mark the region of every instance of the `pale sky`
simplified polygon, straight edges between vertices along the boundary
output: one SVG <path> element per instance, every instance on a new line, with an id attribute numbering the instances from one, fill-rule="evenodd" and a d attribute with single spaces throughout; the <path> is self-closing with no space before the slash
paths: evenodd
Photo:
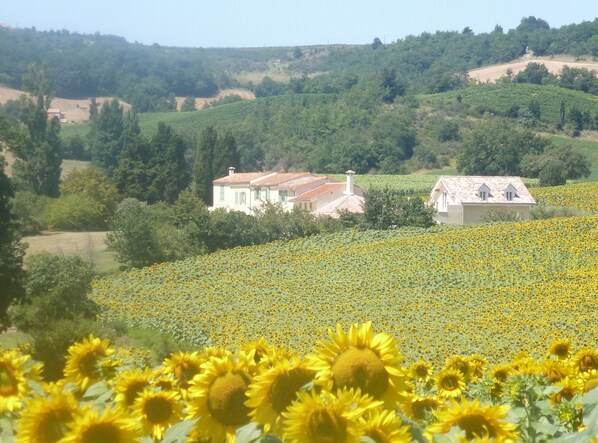
<path id="1" fill-rule="evenodd" d="M 546 20 L 552 28 L 584 21 L 591 21 L 598 16 L 598 0 L 387 0 L 370 1 L 340 0 L 113 0 L 0 0 L 0 24 L 21 28 L 34 27 L 38 30 L 65 30 L 86 34 L 100 33 L 120 36 L 131 42 L 188 47 L 236 47 L 301 46 L 321 44 L 368 44 L 376 37 L 387 43 L 411 35 L 439 31 L 459 31 L 468 26 L 476 33 L 490 32 L 497 23 L 506 31 L 515 28 L 523 17 L 532 16 Z"/>

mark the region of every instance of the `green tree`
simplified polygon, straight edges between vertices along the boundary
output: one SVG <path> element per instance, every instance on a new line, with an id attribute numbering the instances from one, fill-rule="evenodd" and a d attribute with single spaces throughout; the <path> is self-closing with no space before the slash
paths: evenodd
<path id="1" fill-rule="evenodd" d="M 227 175 L 229 167 L 233 167 L 238 170 L 240 167 L 240 158 L 237 149 L 236 139 L 235 138 L 230 131 L 226 131 L 223 136 L 218 136 L 214 151 L 214 157 L 212 171 L 214 179 Z"/>
<path id="2" fill-rule="evenodd" d="M 0 141 L 0 328 L 6 327 L 7 323 L 6 312 L 8 307 L 14 300 L 18 300 L 22 292 L 22 279 L 23 275 L 22 266 L 22 262 L 24 251 L 19 238 L 17 221 L 12 211 L 11 203 L 10 199 L 13 195 L 13 189 L 11 181 L 4 172 L 5 162 L 1 151 L 2 145 Z M 5 123 L 2 116 L 0 114 L 0 135 L 2 132 L 2 127 Z"/>
<path id="3" fill-rule="evenodd" d="M 151 202 L 158 201 L 165 201 L 171 203 L 176 200 L 180 192 L 190 184 L 190 173 L 187 161 L 185 157 L 188 146 L 184 139 L 169 126 L 159 121 L 157 131 L 151 141 L 152 156 L 148 164 L 148 171 Z"/>
<path id="4" fill-rule="evenodd" d="M 565 184 L 567 180 L 573 180 L 589 176 L 591 172 L 591 164 L 587 157 L 580 152 L 573 149 L 571 145 L 558 146 L 550 145 L 540 155 L 528 155 L 522 159 L 522 171 L 526 176 L 534 178 L 540 178 L 540 186 L 553 186 Z"/>
<path id="5" fill-rule="evenodd" d="M 433 215 L 435 209 L 427 207 L 422 199 L 418 197 L 408 197 L 402 196 L 396 191 L 386 188 L 382 189 L 370 189 L 365 195 L 364 217 L 366 226 L 370 229 L 386 230 L 406 226 L 411 226 L 428 228 L 434 225 Z"/>
<path id="6" fill-rule="evenodd" d="M 213 165 L 217 140 L 217 132 L 213 127 L 209 126 L 201 131 L 199 140 L 195 155 L 193 170 L 195 190 L 197 196 L 201 198 L 207 205 L 211 205 L 213 197 L 212 192 L 212 182 L 214 179 Z"/>
<path id="7" fill-rule="evenodd" d="M 91 155 L 93 163 L 107 173 L 108 177 L 112 175 L 118 164 L 118 159 L 125 146 L 126 141 L 124 137 L 125 131 L 124 114 L 123 109 L 118 100 L 114 99 L 111 101 L 104 102 L 96 118 L 91 123 L 91 128 L 88 136 Z"/>
<path id="8" fill-rule="evenodd" d="M 32 191 L 38 194 L 53 197 L 58 197 L 62 157 L 62 150 L 60 136 L 60 124 L 57 118 L 49 120 L 47 112 L 53 97 L 53 93 L 43 70 L 39 70 L 32 66 L 23 81 L 29 95 L 22 95 L 20 102 L 20 121 L 23 125 L 23 130 L 8 142 L 17 158 L 13 167 L 13 173 L 19 188 Z"/>
<path id="9" fill-rule="evenodd" d="M 457 170 L 461 173 L 467 175 L 521 175 L 521 162 L 523 157 L 527 155 L 536 155 L 542 153 L 550 143 L 547 139 L 536 135 L 529 130 L 515 127 L 509 124 L 508 120 L 494 118 L 480 124 L 465 137 L 457 155 Z"/>

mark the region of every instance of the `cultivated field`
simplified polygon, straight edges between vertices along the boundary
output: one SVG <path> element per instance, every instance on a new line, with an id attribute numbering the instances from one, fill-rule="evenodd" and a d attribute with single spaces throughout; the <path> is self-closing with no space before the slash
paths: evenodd
<path id="1" fill-rule="evenodd" d="M 584 68 L 590 70 L 598 70 L 598 61 L 579 61 L 572 57 L 560 57 L 556 58 L 540 57 L 534 57 L 526 56 L 512 62 L 475 69 L 468 72 L 470 78 L 478 81 L 482 83 L 491 82 L 495 82 L 502 77 L 507 75 L 508 70 L 514 75 L 524 70 L 528 63 L 537 63 L 545 65 L 549 72 L 553 74 L 559 74 L 562 70 L 564 66 L 568 66 L 572 68 Z"/>
<path id="2" fill-rule="evenodd" d="M 209 343 L 232 348 L 261 335 L 274 344 L 284 344 L 304 352 L 338 322 L 342 324 L 371 320 L 376 328 L 394 334 L 410 362 L 422 358 L 438 363 L 454 354 L 479 353 L 494 361 L 512 358 L 516 350 L 543 351 L 557 338 L 570 338 L 581 345 L 595 347 L 598 330 L 594 317 L 598 309 L 598 216 L 589 216 L 460 228 L 411 229 L 386 232 L 346 232 L 336 235 L 230 250 L 179 262 L 156 265 L 95 282 L 92 297 L 107 309 L 104 320 L 120 318 L 135 326 L 156 328 L 196 343 Z"/>

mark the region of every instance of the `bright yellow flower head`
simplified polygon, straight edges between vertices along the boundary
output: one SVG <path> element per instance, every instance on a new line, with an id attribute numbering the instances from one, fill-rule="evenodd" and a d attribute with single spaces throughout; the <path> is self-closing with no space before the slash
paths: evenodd
<path id="1" fill-rule="evenodd" d="M 17 350 L 3 351 L 0 355 L 0 413 L 7 411 L 11 412 L 21 408 L 23 398 L 29 390 L 27 383 L 27 378 L 25 364 L 29 359 L 29 356 L 21 356 Z"/>
<path id="2" fill-rule="evenodd" d="M 561 340 L 557 340 L 551 343 L 550 348 L 549 346 L 548 356 L 554 355 L 560 359 L 565 359 L 569 357 L 571 353 L 572 349 L 572 342 L 568 339 L 563 339 Z"/>
<path id="3" fill-rule="evenodd" d="M 178 352 L 170 355 L 170 358 L 165 359 L 163 363 L 166 372 L 173 375 L 184 399 L 186 398 L 188 389 L 191 381 L 194 377 L 202 372 L 201 365 L 207 360 L 195 352 Z"/>
<path id="4" fill-rule="evenodd" d="M 471 378 L 473 373 L 472 368 L 468 359 L 459 355 L 455 355 L 446 361 L 443 369 L 454 369 L 459 371 L 462 375 L 465 382 L 469 382 Z"/>
<path id="5" fill-rule="evenodd" d="M 435 412 L 438 422 L 429 426 L 426 433 L 431 437 L 435 434 L 444 434 L 449 432 L 452 427 L 456 427 L 463 431 L 468 441 L 492 441 L 500 442 L 513 441 L 518 437 L 515 431 L 516 425 L 505 421 L 509 407 L 502 405 L 493 406 L 489 405 L 485 406 L 481 405 L 478 399 L 470 401 L 463 399 L 459 402 L 455 400 L 451 399 L 449 408 L 441 411 Z"/>
<path id="6" fill-rule="evenodd" d="M 455 398 L 461 396 L 465 390 L 466 386 L 463 375 L 458 369 L 444 369 L 437 375 L 436 386 L 439 396 L 443 398 Z"/>
<path id="7" fill-rule="evenodd" d="M 409 431 L 409 426 L 404 425 L 402 421 L 394 410 L 388 410 L 377 408 L 367 411 L 364 417 L 361 418 L 362 422 L 362 435 L 370 438 L 374 441 L 380 443 L 408 443 L 413 440 Z"/>
<path id="8" fill-rule="evenodd" d="M 98 410 L 88 407 L 76 415 L 74 422 L 69 425 L 70 429 L 58 443 L 98 443 L 102 442 L 119 443 L 138 443 L 140 435 L 136 421 L 131 418 L 121 409 L 107 408 L 101 414 Z"/>
<path id="9" fill-rule="evenodd" d="M 337 396 L 325 390 L 318 393 L 314 390 L 307 392 L 299 392 L 297 400 L 283 413 L 284 441 L 288 443 L 359 443 L 359 438 L 363 431 L 364 424 L 360 419 L 367 410 L 382 406 L 382 401 L 374 401 L 369 395 L 362 396 L 359 390 L 338 390 Z"/>
<path id="10" fill-rule="evenodd" d="M 442 408 L 444 402 L 438 397 L 429 395 L 425 396 L 421 396 L 414 394 L 410 394 L 405 402 L 402 404 L 402 408 L 408 417 L 419 422 L 425 421 L 429 417 L 432 412 Z"/>
<path id="11" fill-rule="evenodd" d="M 91 335 L 80 342 L 74 344 L 69 347 L 65 368 L 65 379 L 77 386 L 83 391 L 90 385 L 98 381 L 102 378 L 103 374 L 102 360 L 115 352 L 109 348 L 109 341 L 99 339 Z M 111 363 L 108 366 L 104 365 L 104 368 L 111 369 Z"/>
<path id="12" fill-rule="evenodd" d="M 16 439 L 17 443 L 53 443 L 58 441 L 66 434 L 69 425 L 73 420 L 79 408 L 79 404 L 75 397 L 71 392 L 63 390 L 61 386 L 55 385 L 48 388 L 49 395 L 42 397 L 35 397 L 26 402 L 20 417 L 17 421 L 17 434 Z"/>
<path id="13" fill-rule="evenodd" d="M 422 360 L 420 360 L 410 365 L 409 371 L 413 380 L 423 382 L 427 382 L 431 377 L 433 373 L 433 368 L 431 364 Z"/>
<path id="14" fill-rule="evenodd" d="M 115 402 L 126 408 L 132 406 L 138 396 L 143 390 L 151 385 L 153 375 L 153 371 L 147 368 L 143 370 L 139 369 L 126 370 L 119 373 L 112 381 L 116 393 Z"/>
<path id="15" fill-rule="evenodd" d="M 250 417 L 257 423 L 265 426 L 266 431 L 282 438 L 281 427 L 282 414 L 292 402 L 297 399 L 297 391 L 306 384 L 314 379 L 314 372 L 308 369 L 306 363 L 297 358 L 292 360 L 277 360 L 275 365 L 256 376 L 247 393 L 248 398 L 246 405 L 251 408 Z"/>
<path id="16" fill-rule="evenodd" d="M 400 364 L 403 358 L 398 349 L 396 340 L 386 333 L 374 334 L 370 321 L 359 326 L 353 323 L 347 335 L 339 324 L 336 333 L 329 329 L 330 342 L 320 342 L 315 354 L 309 355 L 307 359 L 309 367 L 316 372 L 316 383 L 325 386 L 330 390 L 334 390 L 345 387 L 359 389 L 364 393 L 382 400 L 390 407 L 394 407 L 405 395 L 409 388 L 406 379 L 406 371 Z"/>
<path id="17" fill-rule="evenodd" d="M 187 406 L 189 418 L 199 419 L 193 434 L 196 438 L 208 438 L 215 442 L 234 441 L 237 428 L 249 423 L 249 409 L 245 404 L 247 398 L 246 394 L 252 380 L 247 368 L 235 362 L 233 356 L 229 355 L 223 358 L 213 357 L 202 366 L 202 373 L 196 376 L 192 381 L 188 392 L 189 396 L 189 401 Z"/>
<path id="18" fill-rule="evenodd" d="M 594 349 L 588 348 L 579 350 L 573 357 L 573 362 L 574 366 L 579 373 L 583 373 L 594 369 L 598 370 L 598 351 Z"/>
<path id="19" fill-rule="evenodd" d="M 145 435 L 149 435 L 156 440 L 161 440 L 164 436 L 166 430 L 176 423 L 182 420 L 182 410 L 183 408 L 180 395 L 177 392 L 146 389 L 137 396 L 133 409 L 135 414 L 141 422 L 143 431 Z"/>

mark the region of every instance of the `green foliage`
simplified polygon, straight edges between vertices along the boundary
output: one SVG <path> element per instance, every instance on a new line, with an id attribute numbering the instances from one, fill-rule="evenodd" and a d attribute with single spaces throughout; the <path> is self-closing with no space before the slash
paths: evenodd
<path id="1" fill-rule="evenodd" d="M 189 97 L 186 97 L 182 105 L 181 106 L 181 112 L 188 112 L 195 111 L 196 109 L 196 104 L 195 97 L 191 96 L 187 96 Z"/>
<path id="2" fill-rule="evenodd" d="M 433 217 L 434 209 L 426 207 L 424 202 L 421 198 L 415 197 L 404 197 L 399 193 L 388 188 L 382 189 L 371 189 L 365 195 L 365 208 L 364 215 L 366 226 L 370 229 L 379 229 L 383 230 L 394 229 L 406 226 L 411 226 L 427 228 L 434 225 Z"/>
<path id="3" fill-rule="evenodd" d="M 457 170 L 464 175 L 522 175 L 521 161 L 526 156 L 540 155 L 550 143 L 547 139 L 540 137 L 525 129 L 514 129 L 506 120 L 495 118 L 483 122 L 465 137 L 457 158 Z"/>
<path id="4" fill-rule="evenodd" d="M 481 217 L 480 220 L 485 223 L 506 222 L 513 222 L 522 220 L 518 212 L 508 211 L 504 209 L 496 209 L 490 210 Z"/>
<path id="5" fill-rule="evenodd" d="M 13 195 L 13 190 L 11 181 L 4 172 L 5 161 L 0 151 L 0 327 L 4 328 L 6 325 L 6 311 L 9 305 L 21 296 L 21 286 L 23 274 L 22 269 L 22 260 L 24 253 L 23 249 L 19 242 L 20 236 L 18 230 L 18 222 L 16 216 L 13 212 L 12 205 L 10 199 Z M 3 123 L 0 115 L 0 125 Z"/>
<path id="6" fill-rule="evenodd" d="M 590 164 L 587 158 L 581 153 L 573 150 L 572 145 L 563 145 L 561 146 L 549 146 L 540 154 L 527 156 L 522 159 L 521 167 L 524 175 L 531 177 L 538 177 L 540 182 L 540 186 L 551 186 L 564 185 L 567 180 L 573 180 L 590 175 Z"/>
<path id="7" fill-rule="evenodd" d="M 78 231 L 85 231 L 102 230 L 106 228 L 105 212 L 100 202 L 82 194 L 71 194 L 48 200 L 42 216 L 44 226 L 55 230 Z"/>
<path id="8" fill-rule="evenodd" d="M 118 202 L 118 195 L 117 190 L 113 185 L 108 182 L 107 177 L 98 170 L 92 167 L 88 167 L 80 170 L 76 170 L 70 173 L 60 186 L 61 196 L 79 195 L 84 196 L 91 200 L 96 202 L 100 207 L 105 227 L 116 209 Z"/>
<path id="9" fill-rule="evenodd" d="M 122 151 L 125 145 L 125 139 L 124 111 L 118 100 L 114 99 L 111 101 L 107 101 L 103 103 L 97 116 L 91 121 L 91 125 L 88 137 L 88 141 L 90 148 L 93 163 L 111 176 L 118 164 L 118 158 Z"/>

